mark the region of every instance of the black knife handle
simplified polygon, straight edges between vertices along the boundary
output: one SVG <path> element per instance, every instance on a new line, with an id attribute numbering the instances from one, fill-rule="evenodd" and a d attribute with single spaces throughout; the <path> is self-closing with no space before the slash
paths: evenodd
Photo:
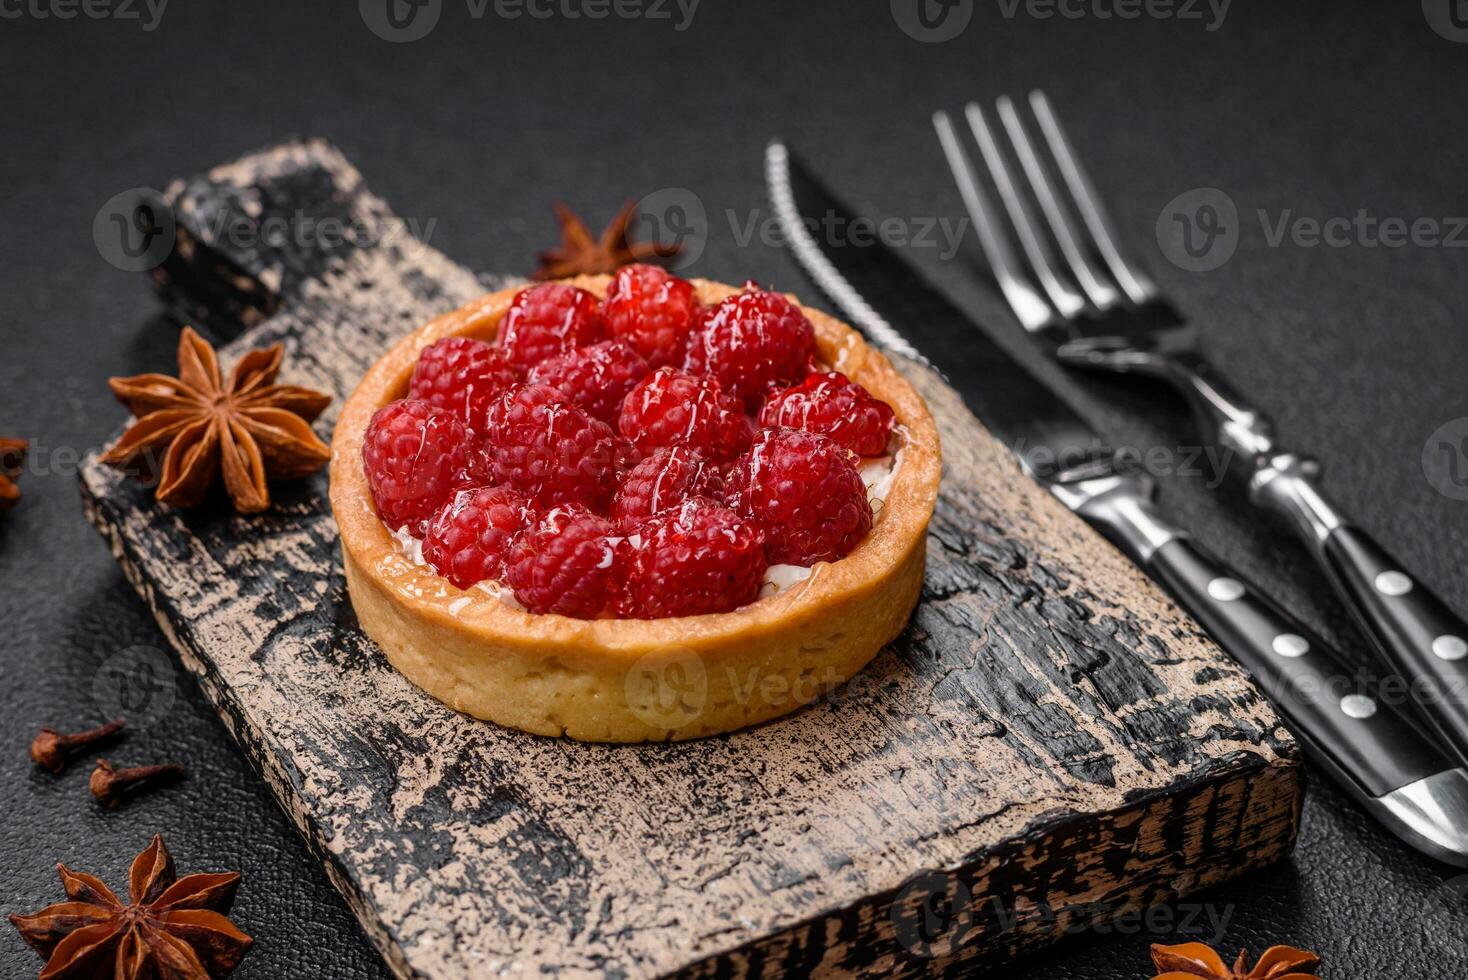
<path id="1" fill-rule="evenodd" d="M 1452 767 L 1452 763 L 1423 737 L 1396 709 L 1359 688 L 1352 672 L 1326 644 L 1254 588 L 1248 585 L 1192 540 L 1181 536 L 1158 547 L 1146 562 L 1147 569 L 1234 659 L 1249 671 L 1289 725 L 1305 743 L 1341 773 L 1356 781 L 1373 798 Z"/>
<path id="2" fill-rule="evenodd" d="M 1460 756 L 1468 760 L 1468 623 L 1451 611 L 1438 596 L 1407 574 L 1395 559 L 1360 528 L 1344 524 L 1328 533 L 1321 548 L 1322 557 L 1350 606 L 1390 667 L 1410 683 L 1411 693 L 1425 718 Z"/>
<path id="3" fill-rule="evenodd" d="M 1420 582 L 1416 582 L 1390 554 L 1337 510 L 1320 485 L 1320 468 L 1314 460 L 1288 452 L 1257 457 L 1250 487 L 1253 502 L 1289 517 L 1378 652 L 1383 664 L 1407 683 L 1414 706 L 1451 753 L 1468 762 L 1468 625 Z"/>

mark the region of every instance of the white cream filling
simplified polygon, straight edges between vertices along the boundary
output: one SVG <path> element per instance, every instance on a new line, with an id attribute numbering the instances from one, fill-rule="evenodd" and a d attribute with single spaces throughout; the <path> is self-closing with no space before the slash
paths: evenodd
<path id="1" fill-rule="evenodd" d="M 880 520 L 887 497 L 891 490 L 905 450 L 905 434 L 899 427 L 893 438 L 896 449 L 884 456 L 864 458 L 858 469 L 867 490 L 868 500 L 873 512 L 873 524 Z M 814 568 L 788 564 L 774 564 L 766 568 L 758 598 L 775 595 L 793 588 L 811 577 Z M 416 538 L 404 527 L 389 531 L 402 555 L 416 565 L 434 571 L 423 556 L 422 541 Z M 509 588 L 496 581 L 486 580 L 471 587 L 516 609 L 525 610 Z M 455 616 L 472 601 L 468 595 L 456 599 L 449 605 L 449 612 Z M 634 534 L 629 538 L 635 545 L 639 537 Z M 611 560 L 611 550 L 606 559 Z"/>

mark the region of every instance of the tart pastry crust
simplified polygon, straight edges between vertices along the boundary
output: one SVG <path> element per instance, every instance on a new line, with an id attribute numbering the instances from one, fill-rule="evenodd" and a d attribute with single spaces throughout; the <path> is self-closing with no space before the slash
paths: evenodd
<path id="1" fill-rule="evenodd" d="M 856 548 L 839 562 L 818 564 L 803 582 L 732 612 L 657 620 L 579 619 L 525 612 L 480 586 L 463 591 L 407 557 L 375 511 L 363 471 L 361 449 L 366 426 L 375 410 L 404 394 L 420 350 L 443 337 L 459 335 L 491 340 L 518 287 L 491 293 L 432 321 L 399 342 L 369 371 L 342 408 L 331 447 L 330 498 L 341 541 L 347 584 L 361 626 L 408 679 L 454 709 L 526 732 L 604 742 L 686 739 L 735 730 L 789 713 L 850 679 L 905 627 L 922 587 L 927 527 L 936 501 L 941 465 L 937 428 L 923 400 L 882 354 L 844 323 L 809 307 L 801 307 L 814 326 L 821 359 L 891 405 L 905 436 L 902 460 L 873 528 Z M 692 280 L 702 302 L 710 306 L 738 290 L 722 283 Z M 566 280 L 604 297 L 610 276 Z"/>

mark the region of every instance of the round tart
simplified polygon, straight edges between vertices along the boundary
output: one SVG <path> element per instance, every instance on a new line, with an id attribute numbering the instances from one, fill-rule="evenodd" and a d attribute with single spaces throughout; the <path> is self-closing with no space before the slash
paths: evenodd
<path id="1" fill-rule="evenodd" d="M 685 739 L 735 730 L 788 713 L 848 680 L 905 627 L 922 586 L 927 526 L 934 507 L 941 470 L 937 429 L 921 397 L 887 360 L 850 327 L 814 309 L 796 305 L 814 328 L 817 371 L 838 371 L 892 408 L 898 451 L 869 530 L 846 555 L 785 577 L 779 588 L 731 611 L 662 618 L 582 618 L 527 611 L 504 587 L 488 581 L 461 590 L 421 561 L 381 519 L 364 469 L 363 447 L 374 413 L 407 394 L 421 351 L 446 337 L 494 341 L 519 289 L 491 293 L 429 323 L 405 338 L 374 365 L 342 408 L 331 448 L 330 497 L 341 540 L 347 587 L 360 624 L 398 670 L 430 694 L 457 710 L 530 733 L 606 742 Z M 698 302 L 708 309 L 740 291 L 724 284 L 692 280 Z M 612 277 L 566 279 L 567 283 L 604 299 Z M 753 426 L 759 416 L 757 396 L 745 406 Z"/>

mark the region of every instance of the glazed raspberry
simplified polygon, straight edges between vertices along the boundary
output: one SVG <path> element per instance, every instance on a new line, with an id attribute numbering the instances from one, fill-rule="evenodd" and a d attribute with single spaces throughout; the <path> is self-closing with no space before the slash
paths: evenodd
<path id="1" fill-rule="evenodd" d="M 612 518 L 629 531 L 657 513 L 680 504 L 687 498 L 700 495 L 715 498 L 721 497 L 723 492 L 723 478 L 718 468 L 688 446 L 677 446 L 658 450 L 638 464 L 627 475 L 612 500 Z"/>
<path id="2" fill-rule="evenodd" d="M 592 618 L 609 609 L 620 589 L 623 570 L 621 539 L 614 537 L 614 529 L 610 521 L 574 504 L 552 509 L 516 539 L 507 558 L 506 580 L 518 601 L 533 613 L 554 613 L 581 618 Z"/>
<path id="3" fill-rule="evenodd" d="M 757 599 L 766 565 L 763 533 L 753 524 L 717 502 L 701 497 L 691 497 L 678 506 L 651 518 L 630 541 L 622 613 L 639 618 L 658 618 L 726 612 Z"/>
<path id="4" fill-rule="evenodd" d="M 605 422 L 615 425 L 624 396 L 651 370 L 647 362 L 630 344 L 617 340 L 601 342 L 547 359 L 531 369 L 528 375 L 529 382 L 549 385 L 560 389 L 572 403 Z"/>
<path id="5" fill-rule="evenodd" d="M 730 475 L 726 498 L 732 509 L 756 522 L 766 533 L 766 555 L 770 562 L 808 566 L 820 561 L 832 561 L 845 557 L 868 532 L 873 519 L 864 484 L 854 464 L 857 457 L 825 436 L 793 429 L 766 429 L 758 433 L 750 450 L 738 461 Z"/>
<path id="6" fill-rule="evenodd" d="M 464 337 L 448 337 L 435 342 L 421 352 L 410 382 L 409 397 L 424 400 L 437 407 L 453 412 L 472 431 L 482 430 L 489 407 L 505 390 L 521 380 L 519 371 L 512 366 L 505 351 L 483 341 Z"/>
<path id="7" fill-rule="evenodd" d="M 406 527 L 416 536 L 420 536 L 427 521 L 454 489 L 465 481 L 467 430 L 455 415 L 419 399 L 395 400 L 375 413 L 367 426 L 362 451 L 364 468 L 373 500 L 381 519 L 392 528 Z"/>
<path id="8" fill-rule="evenodd" d="M 608 339 L 608 329 L 597 298 L 587 291 L 562 283 L 546 283 L 522 290 L 513 299 L 500 325 L 500 344 L 515 367 L 525 370 L 551 356 Z"/>
<path id="9" fill-rule="evenodd" d="M 525 494 L 539 508 L 575 502 L 600 511 L 606 506 L 621 478 L 638 460 L 631 443 L 617 435 L 608 425 L 566 401 L 561 390 L 544 385 L 525 384 L 512 387 L 490 409 L 482 450 L 485 468 L 495 484 L 511 486 Z"/>
<path id="10" fill-rule="evenodd" d="M 751 436 L 750 425 L 738 402 L 724 395 L 718 382 L 711 378 L 694 376 L 665 367 L 647 376 L 625 397 L 619 419 L 619 430 L 645 453 L 664 446 L 687 445 L 714 462 L 728 461 L 740 454 L 749 444 Z"/>
<path id="11" fill-rule="evenodd" d="M 764 405 L 759 418 L 762 427 L 787 427 L 825 434 L 839 444 L 862 456 L 878 456 L 886 452 L 894 418 L 893 409 L 842 374 L 834 371 L 811 374 L 799 384 L 775 395 Z"/>
<path id="12" fill-rule="evenodd" d="M 503 579 L 504 561 L 514 536 L 535 517 L 524 495 L 506 486 L 459 490 L 446 501 L 428 524 L 423 545 L 423 555 L 428 564 L 457 587 L 465 590 L 479 581 Z"/>
<path id="13" fill-rule="evenodd" d="M 615 275 L 601 307 L 614 337 L 626 340 L 654 367 L 681 364 L 700 308 L 692 284 L 656 266 L 636 264 L 622 267 Z"/>
<path id="14" fill-rule="evenodd" d="M 798 307 L 779 294 L 763 291 L 750 282 L 743 291 L 725 299 L 712 311 L 691 343 L 685 363 L 691 372 L 708 374 L 718 380 L 724 389 L 753 410 L 772 388 L 797 381 L 807 373 L 815 353 L 814 328 Z"/>

